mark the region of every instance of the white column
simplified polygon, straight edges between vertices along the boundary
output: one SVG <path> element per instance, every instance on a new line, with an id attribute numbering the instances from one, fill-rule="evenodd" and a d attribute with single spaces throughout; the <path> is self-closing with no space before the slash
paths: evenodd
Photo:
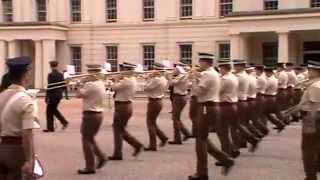
<path id="1" fill-rule="evenodd" d="M 49 15 L 48 17 L 48 21 L 52 22 L 56 22 L 57 20 L 57 4 L 56 0 L 49 0 L 51 1 L 47 1 L 48 15 Z"/>
<path id="2" fill-rule="evenodd" d="M 49 62 L 55 60 L 56 60 L 56 49 L 55 40 L 43 40 L 43 52 L 42 69 L 42 82 L 43 88 L 47 83 L 47 76 L 50 70 Z"/>
<path id="3" fill-rule="evenodd" d="M 35 88 L 43 88 L 43 82 L 42 69 L 43 69 L 42 66 L 43 60 L 42 55 L 43 53 L 42 44 L 41 40 L 35 40 L 35 62 L 34 60 L 35 66 L 35 76 L 34 81 Z"/>
<path id="4" fill-rule="evenodd" d="M 281 62 L 285 62 L 283 63 L 289 62 L 289 32 L 278 32 L 278 47 L 279 45 L 278 50 L 278 61 Z"/>
<path id="5" fill-rule="evenodd" d="M 11 40 L 9 41 L 8 42 L 8 58 L 13 58 L 17 56 L 17 42 L 15 40 Z"/>
<path id="6" fill-rule="evenodd" d="M 0 40 L 0 76 L 2 76 L 5 72 L 5 67 L 6 51 L 6 42 L 4 40 Z"/>
<path id="7" fill-rule="evenodd" d="M 23 11 L 22 2 L 24 1 L 17 0 L 13 0 L 12 4 L 13 3 L 14 20 L 16 22 L 20 22 L 22 21 Z"/>
<path id="8" fill-rule="evenodd" d="M 231 43 L 230 47 L 231 45 L 231 50 L 230 55 L 231 53 L 231 59 L 240 59 L 242 54 L 241 53 L 241 42 L 242 42 L 240 34 L 232 34 L 231 37 L 231 42 L 229 43 Z"/>

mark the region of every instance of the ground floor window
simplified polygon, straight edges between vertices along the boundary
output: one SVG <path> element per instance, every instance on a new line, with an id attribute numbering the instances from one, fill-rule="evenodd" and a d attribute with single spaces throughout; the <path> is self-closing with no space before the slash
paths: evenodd
<path id="1" fill-rule="evenodd" d="M 230 43 L 219 43 L 219 59 L 224 60 L 230 60 Z"/>
<path id="2" fill-rule="evenodd" d="M 278 59 L 278 42 L 266 42 L 262 44 L 263 48 L 263 61 L 264 65 L 275 65 L 277 63 Z"/>
<path id="3" fill-rule="evenodd" d="M 111 70 L 112 72 L 116 72 L 118 69 L 118 46 L 114 45 L 109 45 L 107 46 L 106 47 L 106 62 L 110 63 L 111 65 Z"/>
<path id="4" fill-rule="evenodd" d="M 143 63 L 144 67 L 148 70 L 152 70 L 153 68 L 154 63 L 155 59 L 155 48 L 154 44 L 146 44 L 144 45 L 143 46 Z"/>
<path id="5" fill-rule="evenodd" d="M 75 46 L 71 47 L 71 55 L 72 59 L 71 61 L 72 65 L 76 66 L 75 67 L 75 69 L 76 73 L 80 73 L 82 70 L 82 64 L 81 59 L 82 57 L 81 46 Z"/>
<path id="6" fill-rule="evenodd" d="M 179 45 L 180 51 L 180 61 L 185 64 L 191 65 L 192 63 L 192 44 L 181 44 Z"/>

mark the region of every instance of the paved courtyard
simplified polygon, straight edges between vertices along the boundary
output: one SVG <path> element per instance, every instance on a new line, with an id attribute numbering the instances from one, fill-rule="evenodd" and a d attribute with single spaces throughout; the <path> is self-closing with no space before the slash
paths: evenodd
<path id="1" fill-rule="evenodd" d="M 73 99 L 63 101 L 60 108 L 64 115 L 70 122 L 70 127 L 64 131 L 60 130 L 60 124 L 56 123 L 58 127 L 55 133 L 46 134 L 39 130 L 36 133 L 36 143 L 37 151 L 43 162 L 46 170 L 46 175 L 45 180 L 153 180 L 186 180 L 188 175 L 194 173 L 195 169 L 195 163 L 194 140 L 190 140 L 182 146 L 167 146 L 161 149 L 157 152 L 144 152 L 137 158 L 133 158 L 131 154 L 133 150 L 130 146 L 124 143 L 124 156 L 125 160 L 121 162 L 108 162 L 105 167 L 94 175 L 84 176 L 80 176 L 76 174 L 76 170 L 84 166 L 83 154 L 82 153 L 79 128 L 81 120 L 81 109 L 82 105 L 80 100 Z M 236 160 L 236 166 L 228 177 L 221 176 L 220 168 L 214 166 L 215 160 L 210 157 L 209 162 L 211 180 L 303 180 L 303 174 L 300 151 L 300 124 L 294 124 L 287 128 L 283 133 L 279 134 L 273 132 L 261 142 L 260 149 L 254 154 L 248 153 L 247 150 L 242 150 L 242 156 Z M 146 99 L 138 99 L 134 104 L 134 115 L 129 123 L 128 129 L 147 146 L 148 140 L 145 119 L 146 103 Z M 108 109 L 105 113 L 104 123 L 98 135 L 97 140 L 103 150 L 107 155 L 111 155 L 113 151 L 112 117 L 113 117 L 112 109 Z M 172 138 L 172 124 L 169 112 L 170 110 L 170 104 L 167 100 L 165 106 L 158 121 L 161 128 Z M 43 99 L 39 99 L 40 114 L 43 127 L 45 124 L 45 105 Z M 190 126 L 190 122 L 186 108 L 183 114 L 183 120 Z M 213 133 L 210 138 L 218 144 L 217 139 Z"/>

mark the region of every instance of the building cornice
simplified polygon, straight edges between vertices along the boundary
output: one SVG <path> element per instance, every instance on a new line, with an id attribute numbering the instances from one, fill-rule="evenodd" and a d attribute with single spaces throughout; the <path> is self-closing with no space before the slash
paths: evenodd
<path id="1" fill-rule="evenodd" d="M 51 30 L 57 30 L 66 31 L 68 30 L 68 26 L 57 23 L 45 22 L 12 22 L 10 23 L 0 23 L 0 30 L 27 30 L 44 30 L 42 29 Z"/>

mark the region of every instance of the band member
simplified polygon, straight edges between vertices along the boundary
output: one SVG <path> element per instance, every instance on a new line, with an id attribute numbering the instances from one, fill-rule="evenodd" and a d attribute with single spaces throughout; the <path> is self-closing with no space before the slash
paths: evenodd
<path id="1" fill-rule="evenodd" d="M 205 53 L 199 53 L 199 62 L 202 73 L 196 73 L 193 78 L 199 78 L 198 84 L 196 90 L 195 88 L 195 93 L 197 97 L 198 104 L 197 105 L 198 112 L 197 129 L 196 145 L 197 159 L 197 171 L 196 175 L 189 176 L 189 180 L 208 180 L 208 161 L 207 154 L 208 152 L 215 157 L 218 161 L 223 162 L 224 166 L 224 174 L 226 175 L 234 164 L 233 160 L 225 153 L 219 150 L 208 138 L 209 133 L 209 129 L 212 123 L 217 123 L 213 119 L 218 116 L 219 108 L 218 102 L 219 102 L 220 81 L 219 74 L 212 68 L 213 62 L 213 55 Z"/>
<path id="2" fill-rule="evenodd" d="M 305 180 L 317 180 L 318 164 L 320 160 L 319 152 L 320 148 L 320 144 L 319 140 L 320 134 L 320 109 L 319 111 L 320 103 L 320 63 L 315 61 L 309 61 L 308 63 L 309 77 L 312 83 L 305 91 L 301 100 L 298 106 L 302 111 L 303 116 L 302 131 L 302 150 L 303 160 L 305 175 L 306 176 Z"/>
<path id="3" fill-rule="evenodd" d="M 141 152 L 143 150 L 143 146 L 141 142 L 140 142 L 126 130 L 127 125 L 133 113 L 133 105 L 132 105 L 136 91 L 137 87 L 137 82 L 131 71 L 135 68 L 135 66 L 127 63 L 125 63 L 120 66 L 121 70 L 127 72 L 123 72 L 121 76 L 123 76 L 121 80 L 116 79 L 114 84 L 112 86 L 112 90 L 115 91 L 115 104 L 113 125 L 114 135 L 114 151 L 113 155 L 108 160 L 122 160 L 123 158 L 122 150 L 123 140 L 124 140 L 132 146 L 134 147 L 134 151 L 133 156 L 138 156 Z"/>
<path id="4" fill-rule="evenodd" d="M 237 103 L 238 107 L 238 113 L 240 121 L 239 129 L 241 136 L 240 142 L 238 142 L 240 147 L 246 148 L 247 141 L 252 145 L 250 149 L 251 153 L 255 151 L 260 141 L 260 138 L 256 136 L 256 135 L 252 133 L 255 130 L 250 129 L 249 123 L 249 119 L 248 115 L 250 112 L 248 104 L 248 90 L 249 86 L 248 75 L 245 71 L 246 63 L 246 61 L 242 60 L 233 60 L 235 73 L 237 77 L 239 82 L 238 91 L 238 96 L 239 102 Z"/>
<path id="5" fill-rule="evenodd" d="M 33 179 L 34 156 L 34 141 L 33 137 L 34 121 L 37 120 L 36 110 L 36 106 L 33 102 L 32 98 L 26 92 L 26 88 L 30 77 L 29 66 L 32 62 L 30 58 L 24 57 L 19 57 L 7 60 L 7 65 L 9 70 L 8 74 L 12 83 L 9 87 L 0 94 L 0 110 L 1 108 L 0 117 L 0 180 L 18 180 L 22 179 L 31 180 Z"/>
<path id="6" fill-rule="evenodd" d="M 83 100 L 83 109 L 81 129 L 82 141 L 84 156 L 86 164 L 84 169 L 78 170 L 78 174 L 95 174 L 95 170 L 103 167 L 106 162 L 106 156 L 102 152 L 96 142 L 95 137 L 97 134 L 103 121 L 104 101 L 106 96 L 104 82 L 96 76 L 89 76 L 84 79 L 85 83 L 77 92 L 77 97 L 82 98 Z M 100 65 L 93 65 L 88 65 L 88 74 L 97 73 L 101 71 Z M 99 161 L 95 164 L 95 155 Z"/>
<path id="7" fill-rule="evenodd" d="M 279 133 L 280 132 L 285 129 L 285 123 L 281 121 L 278 117 L 279 117 L 279 108 L 276 106 L 280 106 L 279 105 L 277 101 L 278 85 L 278 80 L 275 76 L 274 71 L 273 73 L 274 68 L 272 67 L 268 67 L 264 69 L 267 79 L 266 83 L 266 87 L 264 95 L 265 104 L 264 107 L 264 112 L 269 121 L 273 123 L 276 127 Z"/>
<path id="8" fill-rule="evenodd" d="M 287 98 L 288 96 L 288 90 L 287 92 L 288 86 L 288 79 L 289 81 L 288 75 L 285 70 L 285 64 L 283 63 L 278 63 L 277 66 L 277 74 L 278 84 L 279 82 L 278 90 L 277 101 L 279 105 L 278 106 L 280 112 L 290 107 L 290 104 Z M 289 124 L 289 119 L 280 116 L 279 118 L 286 123 Z"/>
<path id="9" fill-rule="evenodd" d="M 63 92 L 65 88 L 63 87 L 64 88 L 60 88 L 49 90 L 46 92 L 46 96 L 45 100 L 47 104 L 47 108 L 46 112 L 47 118 L 47 129 L 43 130 L 43 132 L 54 132 L 54 117 L 55 117 L 60 121 L 62 125 L 62 129 L 66 129 L 69 123 L 68 122 L 58 109 L 59 103 L 60 103 L 62 98 L 63 98 Z M 64 77 L 62 73 L 58 71 L 58 62 L 56 61 L 52 61 L 51 60 L 50 65 L 52 71 L 48 76 L 48 84 L 49 84 L 47 88 L 52 88 L 54 87 L 63 85 L 63 83 L 54 85 L 49 85 L 55 83 L 62 82 L 64 81 Z"/>
<path id="10" fill-rule="evenodd" d="M 180 145 L 182 144 L 181 132 L 184 136 L 184 140 L 190 139 L 191 135 L 191 134 L 185 125 L 182 123 L 181 118 L 181 114 L 187 102 L 187 97 L 189 85 L 189 81 L 185 71 L 182 66 L 176 66 L 174 71 L 174 75 L 176 75 L 170 82 L 173 87 L 173 110 L 172 115 L 174 131 L 174 140 L 169 142 L 169 144 Z"/>
<path id="11" fill-rule="evenodd" d="M 155 71 L 155 72 L 151 74 L 144 88 L 144 90 L 146 93 L 148 97 L 147 114 L 147 124 L 149 135 L 149 146 L 144 150 L 149 151 L 157 151 L 157 136 L 160 138 L 161 142 L 160 146 L 162 147 L 166 145 L 168 138 L 164 133 L 164 132 L 160 130 L 159 126 L 157 124 L 157 119 L 162 109 L 163 105 L 163 104 L 162 100 L 164 96 L 168 86 L 168 80 L 164 77 L 160 71 Z M 153 69 L 160 70 L 164 70 L 164 66 L 162 65 L 155 64 Z"/>

